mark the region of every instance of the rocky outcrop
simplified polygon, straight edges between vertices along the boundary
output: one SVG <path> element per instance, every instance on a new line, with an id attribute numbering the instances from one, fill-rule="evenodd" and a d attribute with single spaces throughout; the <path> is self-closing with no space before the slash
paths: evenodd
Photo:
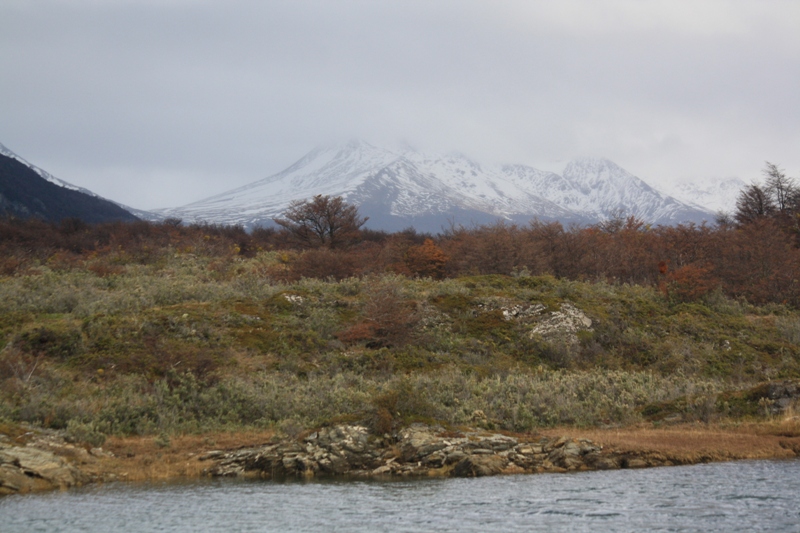
<path id="1" fill-rule="evenodd" d="M 8 444 L 0 443 L 0 495 L 58 488 L 66 488 L 83 484 L 88 481 L 88 477 L 69 462 L 49 451 L 30 446 L 15 446 Z"/>
<path id="2" fill-rule="evenodd" d="M 760 395 L 760 402 L 769 414 L 774 415 L 782 415 L 794 407 L 800 400 L 800 382 L 788 380 L 777 382 L 771 382 L 760 386 L 755 389 Z"/>
<path id="3" fill-rule="evenodd" d="M 671 464 L 666 460 L 603 451 L 600 446 L 588 440 L 563 437 L 521 438 L 477 431 L 453 432 L 440 427 L 415 424 L 393 435 L 373 436 L 363 426 L 339 426 L 322 429 L 300 440 L 285 440 L 253 448 L 209 452 L 200 458 L 211 463 L 205 472 L 212 476 L 244 476 L 270 478 L 329 476 L 372 477 L 377 476 L 437 476 L 476 477 L 502 474 L 596 470 Z"/>
<path id="4" fill-rule="evenodd" d="M 559 341 L 568 345 L 576 345 L 580 342 L 577 333 L 581 331 L 592 331 L 592 321 L 584 312 L 573 305 L 568 303 L 563 303 L 560 307 L 561 311 L 553 312 L 547 317 L 543 319 L 531 330 L 530 334 L 532 337 L 539 336 L 548 341 Z"/>

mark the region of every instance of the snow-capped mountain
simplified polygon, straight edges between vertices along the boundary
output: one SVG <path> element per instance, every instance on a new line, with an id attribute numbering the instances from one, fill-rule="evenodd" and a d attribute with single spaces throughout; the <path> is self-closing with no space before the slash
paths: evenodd
<path id="1" fill-rule="evenodd" d="M 632 215 L 642 220 L 655 223 L 672 224 L 687 221 L 697 222 L 710 218 L 702 207 L 692 206 L 673 197 L 663 194 L 643 181 L 607 159 L 585 157 L 570 161 L 563 172 L 564 179 L 576 185 L 578 194 L 574 193 L 565 196 L 562 203 L 571 209 L 596 219 L 603 220 L 614 214 Z M 704 211 L 700 215 L 694 211 Z"/>
<path id="2" fill-rule="evenodd" d="M 677 183 L 668 188 L 663 188 L 665 193 L 686 203 L 697 206 L 716 213 L 722 211 L 730 213 L 735 210 L 737 197 L 743 188 L 748 185 L 737 177 L 722 179 L 707 179 L 688 182 Z"/>
<path id="3" fill-rule="evenodd" d="M 421 231 L 437 232 L 451 223 L 467 225 L 489 223 L 499 220 L 526 222 L 534 218 L 547 221 L 590 223 L 621 215 L 634 215 L 648 222 L 666 224 L 713 219 L 712 212 L 677 200 L 659 192 L 610 161 L 597 158 L 580 158 L 569 163 L 562 175 L 522 165 L 483 166 L 462 155 L 432 156 L 408 150 L 387 150 L 356 140 L 343 145 L 316 149 L 282 172 L 239 188 L 178 208 L 158 210 L 163 216 L 178 217 L 188 222 L 202 221 L 251 227 L 271 224 L 273 218 L 280 216 L 292 201 L 308 199 L 318 194 L 342 196 L 370 218 L 367 226 L 392 231 L 412 226 Z"/>

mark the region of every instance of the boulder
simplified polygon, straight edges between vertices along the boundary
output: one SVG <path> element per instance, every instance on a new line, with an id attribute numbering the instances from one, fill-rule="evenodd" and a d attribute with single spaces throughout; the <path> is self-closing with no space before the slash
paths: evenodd
<path id="1" fill-rule="evenodd" d="M 592 326 L 592 320 L 586 316 L 583 311 L 571 304 L 564 303 L 560 305 L 560 312 L 553 312 L 547 317 L 541 320 L 530 332 L 531 337 L 539 336 L 550 342 L 556 341 L 569 345 L 577 345 L 579 341 L 577 333 L 581 331 L 593 331 Z"/>
<path id="2" fill-rule="evenodd" d="M 80 485 L 88 481 L 88 477 L 74 466 L 62 458 L 48 451 L 28 446 L 13 446 L 6 444 L 0 444 L 0 494 L 6 494 L 14 492 L 24 492 L 57 488 L 66 488 Z"/>
<path id="3" fill-rule="evenodd" d="M 509 462 L 506 457 L 495 455 L 468 455 L 456 464 L 452 472 L 453 477 L 478 477 L 495 475 L 499 474 L 507 467 Z"/>

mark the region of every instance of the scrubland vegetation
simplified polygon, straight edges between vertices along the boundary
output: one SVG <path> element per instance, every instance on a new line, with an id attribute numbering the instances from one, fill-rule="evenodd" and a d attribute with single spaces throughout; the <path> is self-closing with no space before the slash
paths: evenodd
<path id="1" fill-rule="evenodd" d="M 269 427 L 294 435 L 310 427 L 338 421 L 363 422 L 379 433 L 413 420 L 523 431 L 563 424 L 598 426 L 654 421 L 757 417 L 769 413 L 769 404 L 754 386 L 767 380 L 800 377 L 800 252 L 792 224 L 774 215 L 709 226 L 649 227 L 634 219 L 618 219 L 597 226 L 565 228 L 556 223 L 453 228 L 436 237 L 408 231 L 392 234 L 359 229 L 337 240 L 298 240 L 289 227 L 245 232 L 242 228 L 143 222 L 88 225 L 71 219 L 56 225 L 6 218 L 0 225 L 0 419 L 64 429 L 77 440 L 100 444 L 107 435 L 156 435 L 166 444 L 173 434 Z M 580 309 L 593 324 L 567 339 L 533 333 L 536 324 L 561 310 L 564 303 Z"/>

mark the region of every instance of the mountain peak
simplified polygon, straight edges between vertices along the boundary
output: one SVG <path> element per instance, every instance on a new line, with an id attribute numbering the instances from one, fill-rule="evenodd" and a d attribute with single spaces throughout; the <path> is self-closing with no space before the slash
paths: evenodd
<path id="1" fill-rule="evenodd" d="M 374 149 L 375 147 L 362 139 L 358 138 L 351 138 L 344 144 L 344 148 L 351 150 L 365 150 Z"/>
<path id="2" fill-rule="evenodd" d="M 0 155 L 13 158 L 18 159 L 18 156 L 4 145 L 0 142 Z"/>
<path id="3" fill-rule="evenodd" d="M 419 231 L 437 232 L 452 223 L 469 225 L 491 223 L 501 220 L 525 223 L 534 218 L 545 221 L 559 220 L 565 223 L 590 223 L 605 219 L 620 211 L 653 223 L 672 223 L 710 219 L 710 213 L 662 195 L 608 159 L 593 157 L 576 158 L 569 163 L 562 176 L 523 165 L 482 165 L 461 153 L 438 155 L 423 153 L 410 149 L 391 149 L 375 146 L 360 139 L 352 139 L 344 143 L 321 147 L 312 151 L 284 171 L 237 189 L 183 207 L 163 211 L 164 215 L 178 217 L 188 221 L 203 221 L 243 225 L 249 227 L 272 223 L 273 219 L 280 216 L 292 201 L 305 200 L 319 194 L 343 197 L 370 218 L 368 227 L 393 231 L 413 226 Z"/>
<path id="4" fill-rule="evenodd" d="M 630 174 L 621 167 L 609 159 L 593 156 L 583 156 L 572 159 L 568 162 L 563 172 L 563 176 L 573 176 L 573 177 L 594 175 L 607 177 L 614 175 Z"/>

